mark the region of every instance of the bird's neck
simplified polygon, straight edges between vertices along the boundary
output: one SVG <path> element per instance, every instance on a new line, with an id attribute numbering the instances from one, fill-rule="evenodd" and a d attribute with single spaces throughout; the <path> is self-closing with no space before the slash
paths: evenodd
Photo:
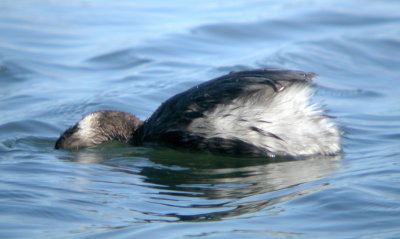
<path id="1" fill-rule="evenodd" d="M 78 149 L 98 145 L 113 140 L 125 143 L 130 143 L 135 136 L 138 129 L 142 126 L 143 122 L 134 116 L 128 113 L 116 111 L 97 111 L 86 116 L 74 126 L 65 131 L 60 137 L 56 143 L 55 149 Z"/>

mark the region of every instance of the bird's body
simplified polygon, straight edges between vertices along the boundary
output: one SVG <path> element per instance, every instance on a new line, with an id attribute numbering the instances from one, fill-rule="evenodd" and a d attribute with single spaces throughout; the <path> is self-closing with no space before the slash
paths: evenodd
<path id="1" fill-rule="evenodd" d="M 277 70 L 254 70 L 233 73 L 208 81 L 172 97 L 162 104 L 148 120 L 142 122 L 127 113 L 110 111 L 101 111 L 90 114 L 64 133 L 56 143 L 56 148 L 65 148 L 70 149 L 90 146 L 114 139 L 134 145 L 154 144 L 177 148 L 232 155 L 238 155 L 255 157 L 298 156 L 320 154 L 326 155 L 335 154 L 340 151 L 340 134 L 337 128 L 311 100 L 313 90 L 310 81 L 314 74 L 299 71 Z M 76 141 L 86 142 L 80 144 Z"/>

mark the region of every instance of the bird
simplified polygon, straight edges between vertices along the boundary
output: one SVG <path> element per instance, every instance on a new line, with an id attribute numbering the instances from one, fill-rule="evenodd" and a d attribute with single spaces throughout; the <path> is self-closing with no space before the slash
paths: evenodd
<path id="1" fill-rule="evenodd" d="M 338 155 L 341 151 L 341 133 L 331 116 L 327 116 L 321 105 L 312 101 L 315 85 L 312 81 L 316 74 L 302 71 L 278 69 L 257 69 L 233 72 L 205 82 L 191 88 L 168 99 L 146 120 L 142 121 L 130 113 L 107 110 L 96 111 L 85 116 L 77 123 L 62 133 L 55 144 L 55 149 L 77 150 L 102 144 L 109 141 L 117 141 L 135 146 L 155 146 L 168 147 L 180 150 L 205 152 L 215 154 L 245 157 L 261 157 L 265 158 L 284 157 L 299 157 L 317 155 Z"/>

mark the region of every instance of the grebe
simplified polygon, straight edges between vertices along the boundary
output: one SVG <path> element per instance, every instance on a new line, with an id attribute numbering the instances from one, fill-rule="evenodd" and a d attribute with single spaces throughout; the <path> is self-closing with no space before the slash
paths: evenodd
<path id="1" fill-rule="evenodd" d="M 108 141 L 114 140 L 133 145 L 158 145 L 181 149 L 195 150 L 221 154 L 254 157 L 298 156 L 319 155 L 333 155 L 340 152 L 340 132 L 328 115 L 327 117 L 317 104 L 312 104 L 313 87 L 310 83 L 315 74 L 300 71 L 267 69 L 234 72 L 203 83 L 174 96 L 166 101 L 144 122 L 129 113 L 114 111 L 99 111 L 91 113 L 63 133 L 56 142 L 55 149 L 78 149 L 101 144 Z"/>

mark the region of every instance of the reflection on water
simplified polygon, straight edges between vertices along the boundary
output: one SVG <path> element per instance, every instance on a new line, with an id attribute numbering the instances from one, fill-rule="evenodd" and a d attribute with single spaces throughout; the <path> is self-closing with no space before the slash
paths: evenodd
<path id="1" fill-rule="evenodd" d="M 248 158 L 250 159 L 222 157 L 204 154 L 194 154 L 178 152 L 171 150 L 156 150 L 148 148 L 134 148 L 126 147 L 116 148 L 112 143 L 105 146 L 74 153 L 73 161 L 104 164 L 113 167 L 111 171 L 127 174 L 126 177 L 140 177 L 144 186 L 157 189 L 157 193 L 148 195 L 149 202 L 165 207 L 176 208 L 173 212 L 169 211 L 165 214 L 153 212 L 153 215 L 157 215 L 158 221 L 162 218 L 175 218 L 181 221 L 192 221 L 215 220 L 254 213 L 273 205 L 300 196 L 323 189 L 329 185 L 319 184 L 292 192 L 290 188 L 308 182 L 315 181 L 335 171 L 340 161 L 340 156 L 324 156 L 312 157 L 301 160 L 292 160 L 276 159 L 272 160 Z"/>

